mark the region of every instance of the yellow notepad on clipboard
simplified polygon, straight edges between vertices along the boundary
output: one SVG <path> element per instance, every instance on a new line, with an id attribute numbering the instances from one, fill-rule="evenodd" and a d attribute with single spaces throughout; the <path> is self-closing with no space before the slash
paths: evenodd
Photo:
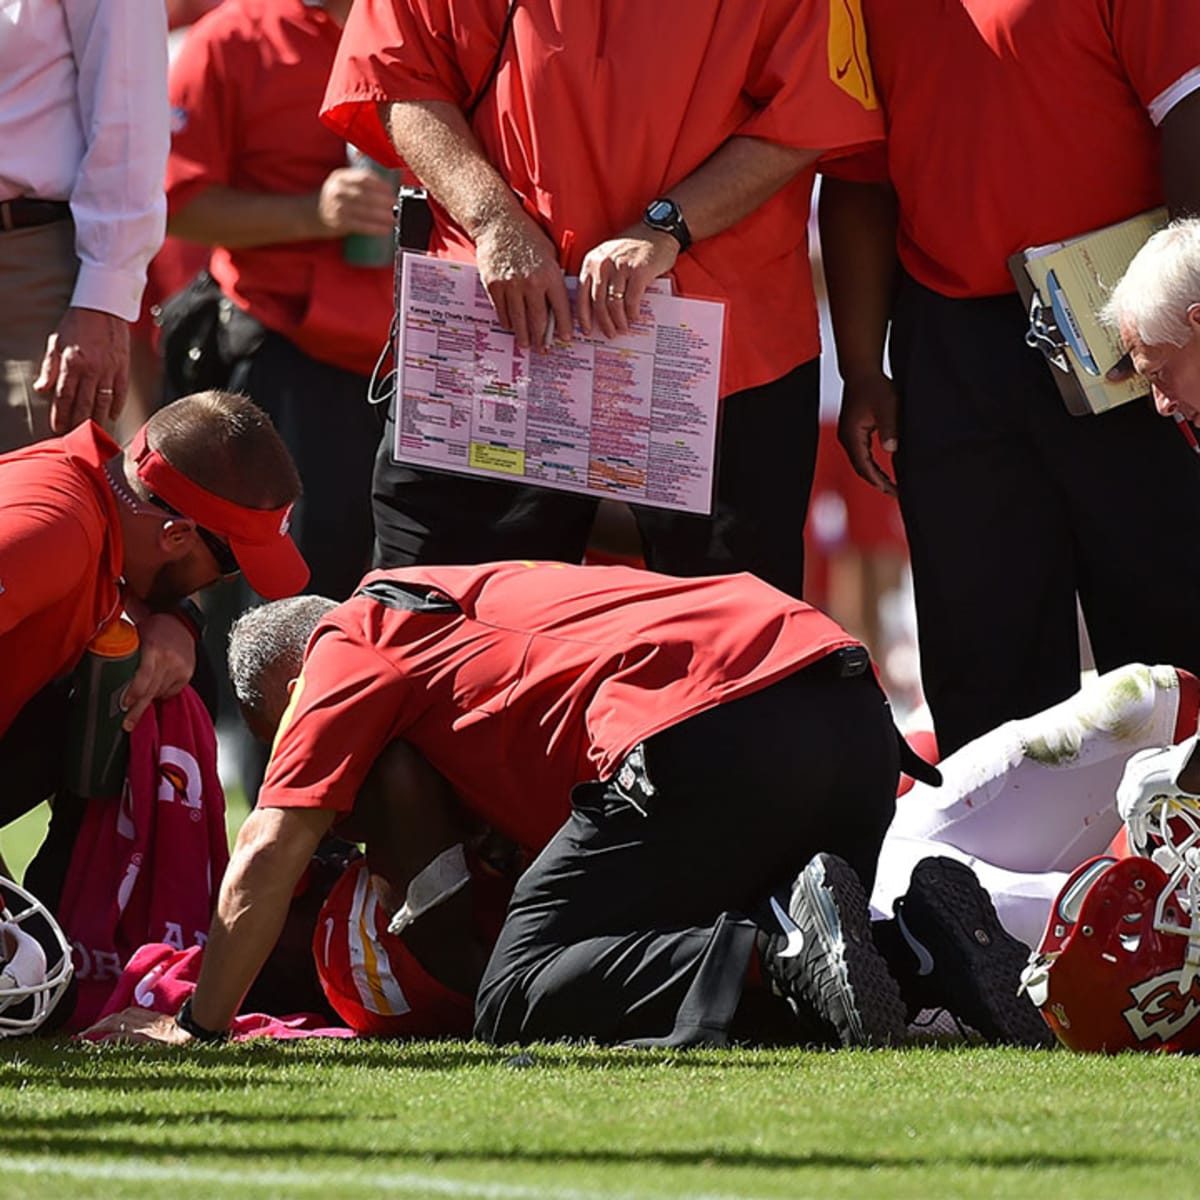
<path id="1" fill-rule="evenodd" d="M 1149 394 L 1145 381 L 1136 376 L 1119 383 L 1107 382 L 1105 375 L 1125 354 L 1117 332 L 1104 326 L 1096 315 L 1142 245 L 1155 232 L 1166 225 L 1169 218 L 1165 208 L 1158 208 L 1105 228 L 1059 242 L 1029 248 L 1011 257 L 1008 264 L 1031 317 L 1026 343 L 1043 351 L 1068 410 L 1076 416 L 1100 413 Z"/>

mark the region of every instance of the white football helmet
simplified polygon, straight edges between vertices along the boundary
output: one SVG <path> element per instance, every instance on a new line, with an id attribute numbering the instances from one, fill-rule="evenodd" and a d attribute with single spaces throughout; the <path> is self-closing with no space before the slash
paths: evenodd
<path id="1" fill-rule="evenodd" d="M 1189 939 L 1184 961 L 1189 984 L 1200 972 L 1200 796 L 1181 789 L 1178 777 L 1197 749 L 1196 737 L 1167 748 L 1144 750 L 1130 757 L 1117 792 L 1118 807 L 1126 827 L 1130 853 L 1151 859 L 1168 877 L 1155 901 L 1154 928 L 1162 933 L 1177 935 Z"/>
<path id="2" fill-rule="evenodd" d="M 73 972 L 71 949 L 61 929 L 49 912 L 35 897 L 7 878 L 0 877 L 0 1038 L 32 1033 L 42 1025 L 68 986 Z"/>

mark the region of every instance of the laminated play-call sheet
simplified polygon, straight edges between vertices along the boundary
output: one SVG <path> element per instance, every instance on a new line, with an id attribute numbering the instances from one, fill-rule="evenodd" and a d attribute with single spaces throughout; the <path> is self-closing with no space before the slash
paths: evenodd
<path id="1" fill-rule="evenodd" d="M 599 333 L 584 339 L 576 327 L 572 343 L 557 341 L 545 352 L 523 352 L 498 322 L 475 266 L 406 253 L 399 287 L 396 359 L 399 368 L 393 458 L 412 465 L 608 497 L 634 503 L 706 514 L 711 511 L 724 305 L 673 296 L 661 280 L 648 292 L 629 334 L 609 340 Z"/>

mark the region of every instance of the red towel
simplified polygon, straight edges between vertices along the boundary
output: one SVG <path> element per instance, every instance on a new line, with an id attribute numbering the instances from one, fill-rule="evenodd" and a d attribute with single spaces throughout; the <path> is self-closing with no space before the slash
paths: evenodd
<path id="1" fill-rule="evenodd" d="M 175 1013 L 194 990 L 201 966 L 202 950 L 198 945 L 181 951 L 166 943 L 143 945 L 133 956 L 96 1020 L 129 1007 L 139 1007 L 162 1013 Z M 263 1036 L 278 1039 L 317 1037 L 353 1038 L 357 1035 L 348 1028 L 323 1026 L 323 1017 L 313 1014 L 300 1014 L 278 1017 L 261 1014 L 241 1014 L 234 1019 L 231 1037 L 236 1041 Z M 104 1035 L 92 1036 L 86 1033 L 80 1036 L 88 1040 L 103 1040 Z"/>
<path id="2" fill-rule="evenodd" d="M 204 943 L 228 853 L 224 798 L 216 770 L 216 739 L 210 717 L 190 687 L 178 696 L 152 705 L 131 734 L 129 771 L 121 801 L 90 800 L 74 847 L 57 916 L 73 948 L 79 998 L 66 1028 L 81 1029 L 95 1021 L 121 977 L 124 966 L 138 946 L 161 941 L 178 950 Z"/>

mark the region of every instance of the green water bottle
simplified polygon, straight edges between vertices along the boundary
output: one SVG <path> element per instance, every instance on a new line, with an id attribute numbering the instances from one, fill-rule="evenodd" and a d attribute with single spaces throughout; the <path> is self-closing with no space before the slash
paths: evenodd
<path id="1" fill-rule="evenodd" d="M 357 233 L 350 233 L 343 238 L 343 257 L 348 264 L 361 267 L 379 267 L 392 265 L 395 255 L 393 234 L 379 235 Z M 382 165 L 353 146 L 347 146 L 347 161 L 349 166 L 371 170 L 391 184 L 394 193 L 399 187 L 400 171 Z"/>
<path id="2" fill-rule="evenodd" d="M 137 668 L 139 657 L 139 639 L 136 626 L 121 614 L 103 628 L 90 643 L 74 673 L 67 724 L 66 769 L 64 782 L 67 789 L 83 797 L 117 797 L 122 792 L 128 762 L 129 736 L 122 726 L 125 713 L 122 703 L 127 688 Z"/>

